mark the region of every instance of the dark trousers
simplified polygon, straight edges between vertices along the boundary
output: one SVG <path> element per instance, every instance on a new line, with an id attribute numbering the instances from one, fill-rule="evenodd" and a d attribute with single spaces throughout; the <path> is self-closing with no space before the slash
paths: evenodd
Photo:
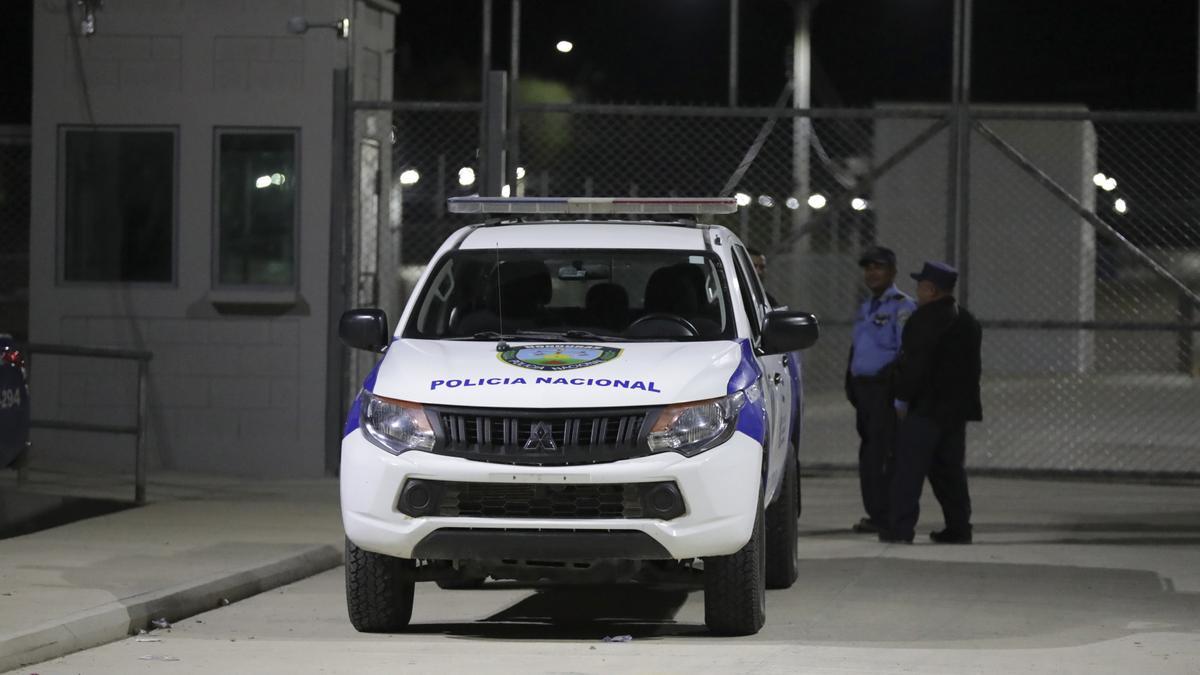
<path id="1" fill-rule="evenodd" d="M 901 538 L 912 538 L 919 515 L 919 503 L 926 476 L 942 509 L 947 530 L 954 533 L 970 532 L 971 505 L 964 465 L 966 422 L 941 420 L 910 414 L 898 425 L 897 444 L 893 465 L 890 495 L 890 531 L 893 536 Z"/>
<path id="2" fill-rule="evenodd" d="M 863 506 L 868 517 L 882 527 L 888 524 L 889 496 L 888 464 L 893 453 L 896 425 L 896 418 L 888 384 L 881 379 L 876 380 L 853 378 L 851 384 L 856 412 L 856 426 L 860 439 L 858 465 Z"/>

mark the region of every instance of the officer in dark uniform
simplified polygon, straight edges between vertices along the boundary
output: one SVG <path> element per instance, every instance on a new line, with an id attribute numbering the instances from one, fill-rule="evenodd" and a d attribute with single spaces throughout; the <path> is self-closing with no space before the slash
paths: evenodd
<path id="1" fill-rule="evenodd" d="M 874 245 L 865 251 L 859 260 L 870 295 L 859 308 L 854 325 L 852 343 L 845 376 L 846 397 L 856 408 L 856 426 L 860 439 L 858 460 L 861 492 L 866 516 L 853 526 L 854 532 L 875 533 L 887 528 L 888 496 L 887 465 L 893 449 L 896 420 L 890 388 L 890 371 L 900 349 L 903 326 L 916 307 L 912 299 L 898 290 L 894 284 L 896 272 L 896 256 L 891 249 Z"/>
<path id="2" fill-rule="evenodd" d="M 889 529 L 878 536 L 881 541 L 911 544 L 919 514 L 919 502 L 926 475 L 942 509 L 945 528 L 929 535 L 937 543 L 968 543 L 972 542 L 971 507 L 964 465 L 966 422 L 982 420 L 980 393 L 981 357 L 981 327 L 971 313 L 957 304 L 953 293 L 958 277 L 957 269 L 943 263 L 926 262 L 920 272 L 911 275 L 918 281 L 918 306 L 905 327 L 894 382 L 894 406 L 900 418 L 890 494 Z"/>

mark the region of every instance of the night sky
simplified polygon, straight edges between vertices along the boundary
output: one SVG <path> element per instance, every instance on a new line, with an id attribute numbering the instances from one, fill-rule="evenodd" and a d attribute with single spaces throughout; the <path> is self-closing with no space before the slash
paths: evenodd
<path id="1" fill-rule="evenodd" d="M 976 102 L 1009 103 L 1082 102 L 1096 109 L 1192 109 L 1196 102 L 1197 2 L 1189 0 L 975 0 L 973 97 Z M 598 103 L 684 103 L 721 106 L 727 101 L 728 0 L 523 0 L 521 74 L 567 83 L 576 101 Z M 952 4 L 950 0 L 823 0 L 813 16 L 814 106 L 863 106 L 885 101 L 940 102 L 949 98 L 951 72 Z M 416 0 L 404 3 L 398 27 L 396 92 L 403 99 L 473 100 L 478 98 L 480 0 Z M 770 105 L 786 80 L 792 11 L 786 0 L 741 0 L 741 105 Z M 509 2 L 495 0 L 494 67 L 507 68 Z M 553 49 L 560 38 L 575 41 L 575 51 L 564 56 Z"/>
<path id="2" fill-rule="evenodd" d="M 1008 103 L 1082 102 L 1095 109 L 1175 110 L 1196 108 L 1197 2 L 1189 0 L 976 0 L 972 80 L 975 102 Z M 564 83 L 575 101 L 598 103 L 678 103 L 723 106 L 727 100 L 728 0 L 523 0 L 522 75 Z M 819 106 L 866 106 L 878 102 L 941 102 L 949 98 L 952 0 L 823 0 L 813 16 L 813 103 Z M 400 99 L 478 100 L 481 10 L 479 0 L 405 0 L 397 29 L 396 93 Z M 740 105 L 771 105 L 786 81 L 792 11 L 787 0 L 741 0 Z M 4 0 L 5 21 L 0 22 L 0 123 L 27 124 L 30 104 L 32 0 Z M 509 2 L 495 0 L 494 66 L 507 68 Z M 575 41 L 575 51 L 564 56 L 553 49 L 560 38 Z"/>

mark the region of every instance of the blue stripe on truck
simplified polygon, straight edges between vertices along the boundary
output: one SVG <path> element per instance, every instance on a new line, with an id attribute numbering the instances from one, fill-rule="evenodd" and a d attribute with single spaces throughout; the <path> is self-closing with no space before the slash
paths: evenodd
<path id="1" fill-rule="evenodd" d="M 762 372 L 749 341 L 741 339 L 741 361 L 730 378 L 727 388 L 729 394 L 744 390 L 756 382 L 761 380 Z M 760 443 L 764 443 L 766 438 L 767 416 L 764 399 L 760 396 L 757 402 L 748 401 L 739 414 L 736 428 Z"/>
<path id="2" fill-rule="evenodd" d="M 354 400 L 350 409 L 348 415 L 344 429 L 343 438 L 358 430 L 361 412 L 362 398 L 361 392 Z M 375 385 L 382 359 L 379 360 L 365 378 L 362 389 L 368 392 L 372 392 Z"/>

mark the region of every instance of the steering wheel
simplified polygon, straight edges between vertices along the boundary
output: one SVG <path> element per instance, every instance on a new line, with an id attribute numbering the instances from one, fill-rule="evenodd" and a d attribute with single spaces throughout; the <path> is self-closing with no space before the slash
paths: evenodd
<path id="1" fill-rule="evenodd" d="M 662 312 L 654 312 L 641 317 L 634 321 L 627 327 L 626 332 L 634 329 L 641 325 L 654 321 L 665 321 L 673 323 L 687 330 L 691 336 L 695 336 L 699 335 L 699 331 L 692 322 L 681 316 L 674 314 Z"/>

